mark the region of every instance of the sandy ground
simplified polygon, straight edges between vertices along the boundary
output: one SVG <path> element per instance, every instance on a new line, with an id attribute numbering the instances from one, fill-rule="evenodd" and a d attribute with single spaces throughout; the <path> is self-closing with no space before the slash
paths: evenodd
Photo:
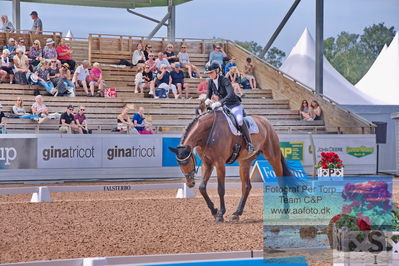
<path id="1" fill-rule="evenodd" d="M 197 197 L 192 199 L 175 199 L 176 190 L 150 191 L 52 193 L 53 203 L 29 203 L 31 195 L 0 195 L 0 263 L 102 256 L 116 256 L 181 253 L 231 251 L 246 250 L 259 250 L 263 248 L 263 223 L 262 219 L 263 201 L 263 189 L 252 189 L 243 216 L 239 222 L 229 222 L 228 218 L 234 211 L 239 201 L 241 193 L 239 189 L 226 189 L 227 212 L 225 216 L 226 223 L 216 224 L 201 196 L 197 193 Z M 331 265 L 331 256 L 326 255 L 329 251 L 325 253 L 288 253 L 284 255 L 295 256 L 306 256 L 311 265 Z M 216 190 L 211 189 L 210 194 L 218 207 L 219 204 Z M 396 201 L 399 194 L 395 194 Z"/>

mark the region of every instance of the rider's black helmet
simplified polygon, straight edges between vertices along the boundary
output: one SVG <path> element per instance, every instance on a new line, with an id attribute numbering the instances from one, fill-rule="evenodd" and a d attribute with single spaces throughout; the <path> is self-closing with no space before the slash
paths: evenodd
<path id="1" fill-rule="evenodd" d="M 207 74 L 215 70 L 220 69 L 220 67 L 219 63 L 215 62 L 214 62 L 210 64 L 205 67 L 205 72 L 203 73 Z"/>

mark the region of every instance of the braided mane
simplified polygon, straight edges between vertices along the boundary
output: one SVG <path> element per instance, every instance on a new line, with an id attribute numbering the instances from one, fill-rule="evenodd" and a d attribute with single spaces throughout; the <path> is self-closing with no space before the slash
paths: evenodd
<path id="1" fill-rule="evenodd" d="M 207 116 L 207 115 L 215 112 L 217 110 L 212 110 L 205 112 L 205 113 L 198 116 L 194 118 L 186 128 L 184 133 L 181 139 L 180 145 L 181 144 L 186 140 L 188 134 L 191 130 L 195 123 L 201 118 Z"/>

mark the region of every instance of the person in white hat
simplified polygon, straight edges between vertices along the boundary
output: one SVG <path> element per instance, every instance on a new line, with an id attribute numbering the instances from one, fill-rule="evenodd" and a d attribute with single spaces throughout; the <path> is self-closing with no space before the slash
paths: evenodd
<path id="1" fill-rule="evenodd" d="M 4 49 L 0 57 L 0 68 L 3 72 L 4 71 L 9 74 L 10 84 L 12 84 L 14 79 L 13 65 L 12 64 L 9 57 L 10 53 L 8 49 Z M 1 79 L 1 83 L 3 81 L 5 77 Z"/>
<path id="2" fill-rule="evenodd" d="M 49 38 L 46 41 L 46 45 L 43 49 L 43 56 L 46 60 L 47 61 L 51 61 L 53 59 L 57 59 L 57 54 L 55 46 L 54 48 L 54 43 L 55 43 L 53 39 Z"/>

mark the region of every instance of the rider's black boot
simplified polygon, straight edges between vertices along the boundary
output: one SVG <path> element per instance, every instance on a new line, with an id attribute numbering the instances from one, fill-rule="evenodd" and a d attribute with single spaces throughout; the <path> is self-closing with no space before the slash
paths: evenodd
<path id="1" fill-rule="evenodd" d="M 250 135 L 248 129 L 247 124 L 246 126 L 245 121 L 241 127 L 241 133 L 242 133 L 247 144 L 247 148 L 249 153 L 253 153 L 255 151 L 254 148 L 253 144 L 252 144 Z"/>

